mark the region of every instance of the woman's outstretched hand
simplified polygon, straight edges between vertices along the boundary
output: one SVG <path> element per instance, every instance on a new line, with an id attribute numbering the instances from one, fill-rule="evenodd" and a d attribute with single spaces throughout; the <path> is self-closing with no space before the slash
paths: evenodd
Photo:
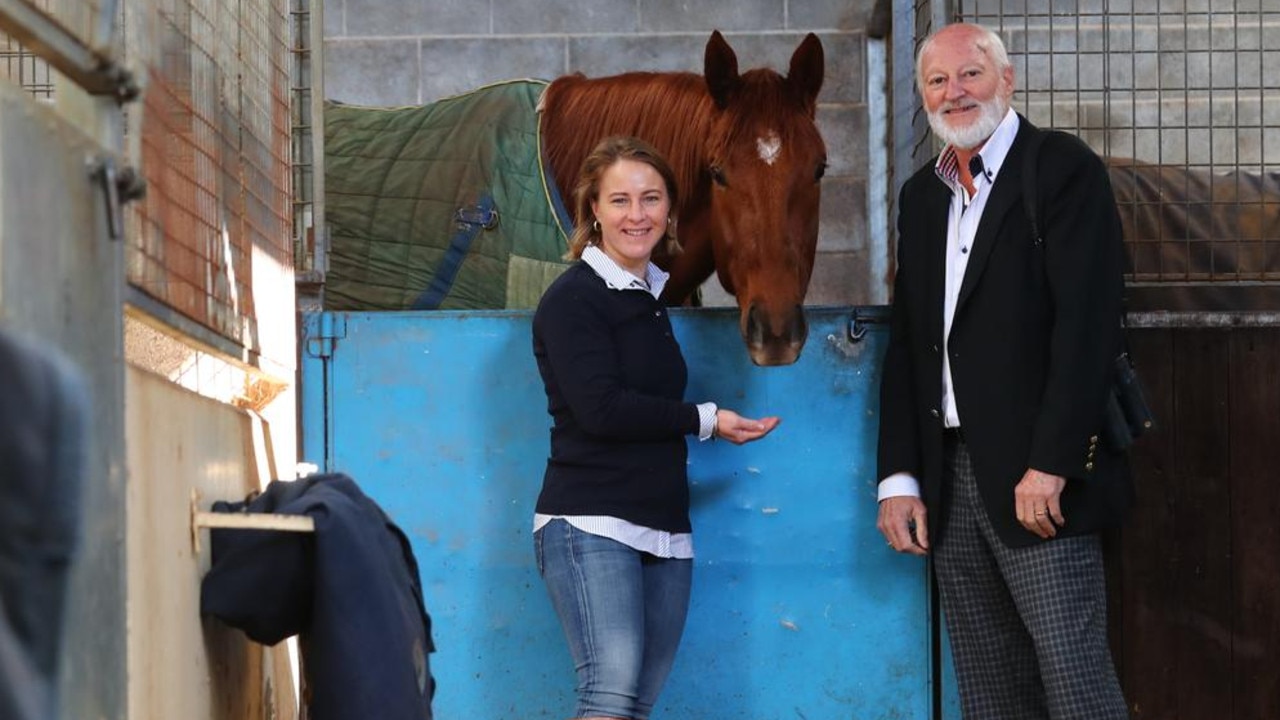
<path id="1" fill-rule="evenodd" d="M 716 415 L 716 423 L 713 437 L 718 437 L 739 445 L 759 439 L 770 433 L 780 422 L 780 418 L 775 416 L 766 417 L 758 419 L 745 418 L 730 409 L 718 409 Z"/>

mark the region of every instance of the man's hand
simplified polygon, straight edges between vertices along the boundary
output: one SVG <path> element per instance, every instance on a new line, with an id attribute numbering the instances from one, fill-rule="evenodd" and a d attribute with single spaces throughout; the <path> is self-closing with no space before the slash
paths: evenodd
<path id="1" fill-rule="evenodd" d="M 884 499 L 879 504 L 877 527 L 894 550 L 917 555 L 926 555 L 929 549 L 926 510 L 921 498 L 910 496 L 898 496 Z"/>
<path id="2" fill-rule="evenodd" d="M 1047 539 L 1055 536 L 1059 527 L 1066 524 L 1060 508 L 1060 495 L 1066 484 L 1065 477 L 1048 474 L 1034 469 L 1028 469 L 1015 489 L 1015 508 L 1017 518 L 1021 525 L 1041 538 Z"/>

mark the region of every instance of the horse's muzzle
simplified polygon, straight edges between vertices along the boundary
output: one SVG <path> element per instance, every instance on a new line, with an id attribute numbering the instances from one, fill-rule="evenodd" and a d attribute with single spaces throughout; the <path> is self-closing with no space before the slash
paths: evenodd
<path id="1" fill-rule="evenodd" d="M 753 302 L 746 311 L 741 329 L 743 338 L 753 363 L 759 366 L 776 366 L 792 364 L 797 360 L 807 338 L 808 326 L 801 306 L 795 305 L 788 309 L 767 309 Z"/>

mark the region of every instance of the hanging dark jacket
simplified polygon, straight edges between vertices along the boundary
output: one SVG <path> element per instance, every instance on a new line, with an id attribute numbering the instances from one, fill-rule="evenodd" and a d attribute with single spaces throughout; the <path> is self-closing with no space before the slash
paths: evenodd
<path id="1" fill-rule="evenodd" d="M 81 495 L 87 455 L 89 402 L 82 375 L 72 363 L 55 350 L 0 332 L 0 581 L 0 718 L 7 720 L 42 720 L 59 716 L 55 695 L 70 567 L 79 542 Z"/>
<path id="2" fill-rule="evenodd" d="M 427 655 L 434 651 L 428 615 L 423 603 L 417 564 L 407 538 L 349 476 L 329 473 L 291 482 L 272 481 L 264 493 L 245 503 L 214 503 L 214 511 L 307 515 L 315 520 L 315 534 L 220 528 L 211 530 L 212 566 L 202 583 L 200 610 L 244 631 L 252 640 L 269 645 L 298 634 L 313 720 L 429 720 L 434 686 Z"/>

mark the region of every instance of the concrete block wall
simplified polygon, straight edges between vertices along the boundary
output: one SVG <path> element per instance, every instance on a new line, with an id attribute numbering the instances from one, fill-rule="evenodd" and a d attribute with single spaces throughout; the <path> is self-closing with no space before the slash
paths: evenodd
<path id="1" fill-rule="evenodd" d="M 499 80 L 526 77 L 550 79 L 574 71 L 598 77 L 633 70 L 701 72 L 704 46 L 713 28 L 721 31 L 737 53 L 741 70 L 768 65 L 785 74 L 790 56 L 806 32 L 815 32 L 823 42 L 827 62 L 824 86 L 819 99 L 818 122 L 827 145 L 830 164 L 823 186 L 818 255 L 807 304 L 865 304 L 869 295 L 867 204 L 867 108 L 864 76 L 865 28 L 872 0 L 471 0 L 323 0 L 325 97 L 350 103 L 389 106 L 425 103 Z M 732 304 L 713 278 L 703 290 L 708 304 Z"/>

